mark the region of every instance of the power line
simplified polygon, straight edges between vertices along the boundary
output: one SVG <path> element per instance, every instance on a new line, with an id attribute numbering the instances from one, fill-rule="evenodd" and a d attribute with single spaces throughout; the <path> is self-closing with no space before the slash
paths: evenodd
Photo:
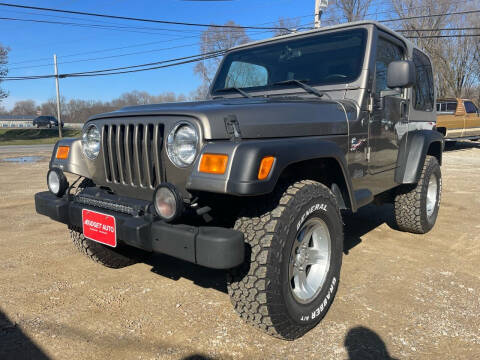
<path id="1" fill-rule="evenodd" d="M 157 62 L 148 63 L 128 66 L 89 71 L 63 74 L 57 75 L 61 78 L 64 78 L 78 76 L 106 75 L 113 71 L 123 70 L 134 69 L 141 67 L 157 65 L 174 62 L 177 62 L 178 65 L 191 62 L 204 60 L 223 55 L 227 50 L 220 50 L 217 51 L 193 55 L 185 57 L 178 58 L 165 60 Z M 25 76 L 5 77 L 1 80 L 9 81 L 10 80 L 44 79 L 55 77 L 55 75 L 33 75 L 31 76 Z M 145 69 L 136 69 L 139 70 L 151 70 L 157 68 L 166 67 L 168 66 L 162 66 L 158 67 Z M 130 72 L 137 72 L 135 71 L 127 71 Z M 172 66 L 173 64 L 167 65 Z"/>
<path id="2" fill-rule="evenodd" d="M 70 61 L 64 61 L 58 63 L 59 65 L 75 63 L 100 60 L 121 57 L 149 53 L 168 50 L 193 46 L 197 45 L 197 43 L 191 43 L 189 44 L 181 45 L 177 46 L 162 48 L 149 50 L 122 54 L 118 54 L 100 57 L 82 59 Z M 52 62 L 47 64 L 37 65 L 22 66 L 18 67 L 9 67 L 9 70 L 28 69 L 43 67 L 52 66 Z"/>
<path id="3" fill-rule="evenodd" d="M 93 23 L 92 22 L 88 23 L 68 22 L 50 20 L 38 19 L 31 19 L 8 17 L 0 17 L 0 20 L 13 21 L 31 22 L 36 23 L 41 23 L 63 25 L 82 27 L 102 29 L 103 30 L 109 30 L 131 32 L 150 34 L 159 34 L 156 32 L 164 32 L 187 33 L 197 32 L 199 33 L 203 31 L 199 29 L 186 30 L 178 29 L 171 29 L 151 27 L 128 26 L 112 25 L 108 25 Z M 253 29 L 236 29 L 234 28 L 230 31 L 248 31 Z M 140 30 L 150 30 L 148 31 L 138 31 Z M 30 14 L 33 15 L 38 15 L 36 14 Z"/>
<path id="4" fill-rule="evenodd" d="M 26 11 L 4 10 L 5 12 L 17 14 L 34 16 L 38 17 L 60 19 L 66 19 L 78 21 L 81 18 L 71 16 L 51 15 L 43 14 L 34 12 Z M 159 30 L 175 32 L 187 32 L 196 31 L 198 30 L 176 29 L 172 29 L 152 27 L 151 27 L 125 25 L 121 27 L 128 28 L 136 29 L 155 30 Z M 119 23 L 109 21 L 95 20 L 90 20 L 85 24 L 96 25 L 100 25 L 105 24 L 110 25 L 114 25 L 118 26 Z"/>
<path id="5" fill-rule="evenodd" d="M 378 21 L 381 23 L 387 22 L 400 21 L 416 19 L 434 17 L 457 15 L 467 14 L 478 13 L 480 12 L 480 10 L 471 10 L 467 11 L 462 11 L 439 14 L 421 15 L 416 16 L 402 17 L 394 19 L 382 20 Z"/>
<path id="6" fill-rule="evenodd" d="M 156 23 L 174 25 L 202 27 L 230 28 L 245 29 L 275 30 L 282 29 L 277 27 L 267 27 L 251 26 L 229 25 L 204 24 L 200 23 L 194 23 L 174 21 L 161 20 L 141 18 L 130 17 L 113 15 L 94 13 L 77 11 L 48 8 L 31 6 L 14 4 L 6 3 L 0 3 L 0 6 L 19 8 L 26 9 L 42 11 L 54 12 L 96 17 L 117 19 L 120 20 L 125 20 L 143 22 Z"/>
<path id="7" fill-rule="evenodd" d="M 49 20 L 31 19 L 27 19 L 8 17 L 0 17 L 0 20 L 10 21 L 27 22 L 38 23 L 51 24 L 71 26 L 77 27 L 88 28 L 92 28 L 104 30 L 109 30 L 134 33 L 149 34 L 159 35 L 159 33 L 154 31 L 128 30 L 131 29 L 135 29 L 135 27 L 122 26 L 107 25 L 103 25 L 90 23 L 84 23 L 66 22 Z M 176 31 L 173 29 L 165 29 L 143 28 L 146 29 L 161 31 Z M 138 29 L 142 29 L 142 27 L 136 27 Z M 201 31 L 199 30 L 191 30 L 194 31 Z"/>
<path id="8" fill-rule="evenodd" d="M 458 27 L 456 28 L 447 28 L 427 29 L 402 29 L 396 30 L 394 31 L 401 32 L 422 32 L 441 31 L 456 31 L 475 30 L 480 30 L 480 27 Z"/>
<path id="9" fill-rule="evenodd" d="M 210 59 L 220 55 L 212 55 L 207 57 L 203 56 L 199 58 L 182 61 L 171 64 L 163 65 L 142 69 L 129 70 L 106 73 L 86 74 L 75 74 L 77 73 L 58 75 L 62 78 L 73 77 L 86 77 L 101 76 L 121 74 L 137 72 L 148 71 L 157 69 L 171 67 L 191 63 L 195 62 Z M 4 81 L 9 81 L 32 80 L 54 78 L 56 75 L 44 75 L 46 76 L 28 77 L 15 77 L 3 79 Z"/>
<path id="10" fill-rule="evenodd" d="M 77 77 L 86 77 L 122 74 L 153 70 L 163 68 L 181 65 L 209 59 L 224 55 L 227 50 L 223 48 L 222 50 L 179 58 L 150 63 L 129 66 L 82 72 L 62 74 L 59 75 L 60 78 Z M 454 34 L 449 35 L 417 36 L 410 36 L 407 38 L 446 38 L 469 37 L 480 37 L 480 34 Z M 6 77 L 2 80 L 8 81 L 23 80 L 30 80 L 52 78 L 56 75 L 39 75 L 35 76 Z"/>
<path id="11" fill-rule="evenodd" d="M 405 36 L 406 38 L 413 39 L 418 39 L 437 38 L 454 38 L 473 37 L 480 37 L 480 34 L 458 34 L 454 35 L 435 35 L 415 36 Z"/>
<path id="12" fill-rule="evenodd" d="M 113 48 L 103 49 L 71 54 L 60 56 L 63 58 L 94 53 L 105 52 L 143 46 L 174 41 L 188 39 L 197 38 L 201 35 L 195 35 L 189 36 L 177 37 L 160 41 L 150 42 L 145 43 Z M 34 22 L 47 23 L 61 24 L 72 25 L 83 25 L 88 27 L 90 24 L 65 23 L 57 22 L 53 22 L 44 20 L 28 19 L 2 18 L 0 20 L 4 19 L 9 20 L 30 21 Z M 47 60 L 51 60 L 49 56 L 44 58 L 40 58 L 34 59 L 15 62 L 9 64 L 12 65 L 23 64 L 27 63 L 36 62 Z M 270 30 L 266 31 L 257 31 L 253 34 L 257 35 L 265 33 L 270 32 Z M 40 67 L 47 66 L 51 65 L 51 63 L 43 65 L 33 66 L 31 67 Z M 9 68 L 11 69 L 28 68 L 26 67 L 17 67 L 15 68 Z M 58 64 L 66 63 L 62 62 Z"/>
<path id="13" fill-rule="evenodd" d="M 63 61 L 57 64 L 68 64 L 91 61 L 101 60 L 135 55 L 150 53 L 181 48 L 189 47 L 194 46 L 199 44 L 197 43 L 190 43 L 176 46 L 166 47 L 155 49 L 127 53 L 110 55 L 107 56 L 90 58 L 68 61 Z M 61 56 L 64 58 L 84 54 L 95 53 L 127 48 L 131 47 L 144 46 L 141 44 L 137 45 L 107 49 L 74 54 L 75 55 L 71 55 Z M 28 69 L 52 66 L 53 64 L 49 62 L 49 63 L 38 65 L 31 65 L 25 66 L 9 67 L 9 70 Z M 204 44 L 216 44 L 216 41 L 208 41 Z M 145 44 L 154 44 L 159 42 L 151 42 Z M 168 42 L 169 40 L 161 41 L 160 43 L 164 42 Z M 191 38 L 193 37 L 186 37 L 184 39 Z M 44 58 L 46 60 L 50 58 Z M 28 62 L 35 61 L 32 60 Z"/>
<path id="14" fill-rule="evenodd" d="M 111 72 L 114 71 L 142 67 L 154 65 L 168 62 L 172 62 L 185 59 L 190 59 L 199 56 L 203 56 L 204 59 L 206 56 L 210 56 L 214 53 L 206 53 L 187 57 L 168 60 L 155 63 L 152 63 L 114 68 L 78 73 L 64 74 L 60 77 L 80 76 L 83 74 L 91 74 L 106 73 L 102 75 L 116 74 Z M 406 17 L 395 19 L 385 20 L 382 22 L 405 20 L 417 18 L 432 17 L 445 16 L 480 12 L 480 10 L 472 10 L 470 11 L 463 11 L 440 14 L 425 15 L 410 17 Z M 468 37 L 476 37 L 480 35 L 474 34 L 451 34 L 449 35 L 414 36 L 406 36 L 409 38 L 445 38 Z M 4 80 L 31 79 L 38 79 L 51 77 L 51 75 L 39 75 L 41 76 L 19 77 L 8 77 Z M 440 29 L 419 29 L 405 30 L 403 29 L 398 32 L 413 31 L 437 31 Z M 448 31 L 459 30 L 477 30 L 480 28 L 453 28 L 449 29 L 443 29 Z M 217 57 L 223 54 L 225 50 L 222 50 L 215 52 Z M 154 70 L 153 69 L 139 69 L 143 71 Z M 85 59 L 85 61 L 92 60 L 96 60 L 95 59 Z M 193 61 L 203 60 L 201 58 Z"/>

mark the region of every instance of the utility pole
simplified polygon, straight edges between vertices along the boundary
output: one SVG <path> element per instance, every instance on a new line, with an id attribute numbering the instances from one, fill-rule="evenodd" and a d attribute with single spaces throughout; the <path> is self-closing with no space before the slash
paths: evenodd
<path id="1" fill-rule="evenodd" d="M 324 12 L 328 5 L 328 0 L 315 0 L 315 8 L 314 27 L 316 28 L 320 28 L 321 26 L 321 17 L 323 12 Z"/>
<path id="2" fill-rule="evenodd" d="M 61 114 L 60 101 L 59 80 L 57 62 L 57 57 L 55 53 L 54 55 L 54 61 L 55 73 L 56 85 L 57 105 L 57 114 L 58 126 L 59 138 L 62 138 L 62 127 Z"/>

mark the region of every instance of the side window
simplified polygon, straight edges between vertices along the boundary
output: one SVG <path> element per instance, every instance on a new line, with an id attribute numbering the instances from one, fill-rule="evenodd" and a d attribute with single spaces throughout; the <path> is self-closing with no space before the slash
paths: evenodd
<path id="1" fill-rule="evenodd" d="M 432 111 L 434 104 L 434 89 L 432 67 L 430 62 L 427 56 L 415 48 L 413 54 L 413 60 L 416 70 L 416 82 L 413 93 L 413 105 L 414 109 L 422 111 Z"/>
<path id="2" fill-rule="evenodd" d="M 401 60 L 403 59 L 403 52 L 402 48 L 384 39 L 380 38 L 379 39 L 377 47 L 376 62 L 376 95 L 379 96 L 381 91 L 389 89 L 387 86 L 387 72 L 388 66 L 392 61 Z"/>
<path id="3" fill-rule="evenodd" d="M 267 85 L 268 81 L 268 73 L 266 68 L 262 66 L 250 63 L 242 62 L 238 61 L 234 61 L 231 65 L 225 81 L 225 88 L 233 87 L 246 88 L 250 87 L 263 86 Z"/>
<path id="4" fill-rule="evenodd" d="M 472 114 L 473 113 L 477 113 L 477 111 L 478 111 L 476 107 L 473 103 L 474 102 L 467 101 L 465 102 L 464 102 L 466 113 Z"/>
<path id="5" fill-rule="evenodd" d="M 449 112 L 456 112 L 457 107 L 457 103 L 455 102 L 451 102 L 446 104 L 446 111 Z"/>

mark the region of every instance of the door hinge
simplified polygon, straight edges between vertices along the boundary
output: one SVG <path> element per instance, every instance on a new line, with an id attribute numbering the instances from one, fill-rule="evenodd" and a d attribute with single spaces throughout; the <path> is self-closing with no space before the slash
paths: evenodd
<path id="1" fill-rule="evenodd" d="M 373 106 L 374 102 L 373 97 L 371 94 L 368 98 L 368 103 L 367 108 L 368 112 L 372 113 L 373 111 Z"/>
<path id="2" fill-rule="evenodd" d="M 224 118 L 227 134 L 231 136 L 232 139 L 241 139 L 241 133 L 238 121 L 236 116 L 234 115 L 228 115 L 228 116 Z"/>

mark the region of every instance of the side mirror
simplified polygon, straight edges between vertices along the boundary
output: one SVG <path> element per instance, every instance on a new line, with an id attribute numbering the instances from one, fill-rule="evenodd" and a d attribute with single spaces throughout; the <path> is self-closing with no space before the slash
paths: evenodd
<path id="1" fill-rule="evenodd" d="M 399 88 L 407 88 L 413 86 L 415 83 L 416 77 L 415 66 L 412 61 L 404 60 L 399 61 L 395 61 L 391 62 L 388 66 L 387 73 L 387 85 L 390 89 Z"/>

